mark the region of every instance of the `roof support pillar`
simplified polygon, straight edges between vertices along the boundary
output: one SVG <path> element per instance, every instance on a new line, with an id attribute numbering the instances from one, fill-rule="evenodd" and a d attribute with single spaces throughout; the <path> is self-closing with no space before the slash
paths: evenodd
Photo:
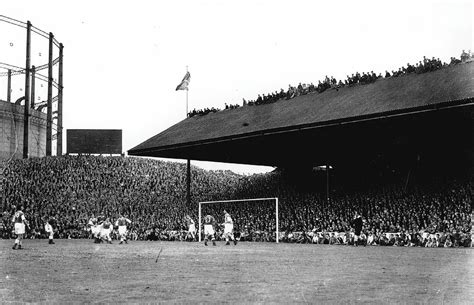
<path id="1" fill-rule="evenodd" d="M 329 175 L 330 168 L 329 166 L 329 162 L 327 162 L 326 165 L 326 189 L 327 199 L 327 203 L 329 204 L 330 199 L 330 195 L 329 178 L 330 178 Z"/>
<path id="2" fill-rule="evenodd" d="M 187 175 L 186 179 L 187 201 L 187 206 L 190 207 L 191 205 L 191 166 L 189 158 L 187 161 Z"/>

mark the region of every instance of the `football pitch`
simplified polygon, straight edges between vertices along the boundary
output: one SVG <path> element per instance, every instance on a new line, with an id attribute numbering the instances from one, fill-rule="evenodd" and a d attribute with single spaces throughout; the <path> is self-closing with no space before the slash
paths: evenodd
<path id="1" fill-rule="evenodd" d="M 251 303 L 307 304 L 324 303 L 374 303 L 472 304 L 474 300 L 474 251 L 470 248 L 445 249 L 441 248 L 371 247 L 357 247 L 328 245 L 259 243 L 243 242 L 236 245 L 225 246 L 223 242 L 206 247 L 201 243 L 132 241 L 127 244 L 95 244 L 90 240 L 57 240 L 55 245 L 48 245 L 47 240 L 24 240 L 23 250 L 11 250 L 13 240 L 0 240 L 0 303 L 21 303 L 25 302 L 48 303 L 218 303 L 246 304 Z"/>

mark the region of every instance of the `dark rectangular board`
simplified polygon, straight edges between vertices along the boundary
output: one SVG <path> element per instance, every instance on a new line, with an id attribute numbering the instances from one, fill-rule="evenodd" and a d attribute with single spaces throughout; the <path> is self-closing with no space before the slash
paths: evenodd
<path id="1" fill-rule="evenodd" d="M 98 154 L 122 154 L 122 130 L 118 129 L 67 129 L 67 153 Z"/>

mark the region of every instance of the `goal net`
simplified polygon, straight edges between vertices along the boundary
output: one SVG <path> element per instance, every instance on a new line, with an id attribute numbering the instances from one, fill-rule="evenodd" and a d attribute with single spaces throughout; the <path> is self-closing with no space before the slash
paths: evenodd
<path id="1" fill-rule="evenodd" d="M 202 221 L 205 215 L 213 215 L 217 223 L 220 224 L 224 222 L 224 209 L 230 214 L 234 223 L 234 233 L 238 233 L 251 237 L 257 234 L 269 234 L 272 240 L 279 242 L 279 225 L 278 198 L 259 198 L 249 199 L 231 200 L 211 201 L 199 202 L 199 219 L 198 236 L 200 242 L 202 238 L 202 229 L 203 225 Z"/>

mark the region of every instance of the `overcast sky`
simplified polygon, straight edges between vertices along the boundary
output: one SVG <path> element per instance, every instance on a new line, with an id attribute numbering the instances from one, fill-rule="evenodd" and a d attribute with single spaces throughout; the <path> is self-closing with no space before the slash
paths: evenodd
<path id="1" fill-rule="evenodd" d="M 64 44 L 64 129 L 98 128 L 123 130 L 123 151 L 128 150 L 185 118 L 185 91 L 174 91 L 185 74 L 188 65 L 191 76 L 189 95 L 189 108 L 224 107 L 224 103 L 241 104 L 243 99 L 255 99 L 258 94 L 288 88 L 288 84 L 317 82 L 326 75 L 344 79 L 347 74 L 372 70 L 379 73 L 419 61 L 423 56 L 436 57 L 448 62 L 451 56 L 459 57 L 462 50 L 473 49 L 473 1 L 209 1 L 110 1 L 0 0 L 0 14 L 23 21 L 30 20 L 33 25 L 47 32 L 53 32 L 57 40 Z M 0 61 L 24 67 L 24 50 L 25 30 L 0 22 Z M 32 64 L 41 65 L 47 61 L 47 41 L 37 37 L 33 39 Z M 209 169 L 229 169 L 249 173 L 268 170 L 264 168 L 193 162 L 199 166 Z M 21 96 L 20 86 L 24 80 L 20 79 L 13 93 L 13 98 Z M 46 96 L 45 86 L 37 89 L 39 95 Z M 0 88 L 0 99 L 6 99 L 6 90 Z"/>

